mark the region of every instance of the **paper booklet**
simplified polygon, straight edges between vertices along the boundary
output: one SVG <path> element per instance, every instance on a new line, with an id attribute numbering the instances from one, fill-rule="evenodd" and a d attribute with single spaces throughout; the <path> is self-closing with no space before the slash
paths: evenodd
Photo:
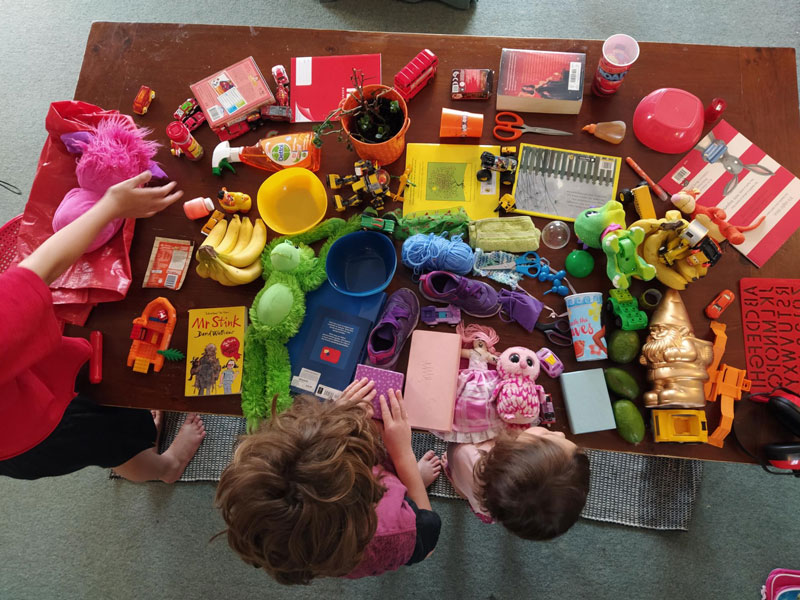
<path id="1" fill-rule="evenodd" d="M 513 190 L 515 205 L 513 212 L 569 221 L 574 221 L 581 212 L 589 208 L 600 206 L 615 198 L 621 163 L 620 157 L 611 156 L 523 143 L 520 147 L 517 175 Z"/>
<path id="2" fill-rule="evenodd" d="M 764 222 L 752 231 L 744 232 L 745 243 L 732 246 L 758 267 L 763 266 L 776 251 L 790 238 L 800 225 L 800 180 L 728 123 L 723 120 L 690 151 L 658 184 L 668 193 L 673 194 L 685 188 L 698 188 L 701 193 L 696 202 L 707 207 L 719 206 L 727 213 L 727 219 L 731 224 L 745 227 L 764 215 Z"/>
<path id="3" fill-rule="evenodd" d="M 500 155 L 500 147 L 490 145 L 432 144 L 410 143 L 406 145 L 406 168 L 410 167 L 409 186 L 404 190 L 403 215 L 419 212 L 463 208 L 472 220 L 495 217 L 500 195 L 498 173 L 493 171 L 490 179 L 484 183 L 477 180 L 477 172 L 482 169 L 480 156 L 484 152 L 490 152 L 495 155 Z"/>

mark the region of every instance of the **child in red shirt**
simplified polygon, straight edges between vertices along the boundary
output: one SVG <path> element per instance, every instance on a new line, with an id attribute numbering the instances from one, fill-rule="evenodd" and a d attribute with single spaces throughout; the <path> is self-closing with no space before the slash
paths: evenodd
<path id="1" fill-rule="evenodd" d="M 24 480 L 69 473 L 91 465 L 114 468 L 118 474 L 133 481 L 159 480 L 173 482 L 178 479 L 205 436 L 202 420 L 195 414 L 188 415 L 176 439 L 167 451 L 159 455 L 155 447 L 161 413 L 97 405 L 74 391 L 77 373 L 89 357 L 90 349 L 87 340 L 63 337 L 55 315 L 49 285 L 81 255 L 107 223 L 115 219 L 148 217 L 162 210 L 182 196 L 174 181 L 162 187 L 143 188 L 152 175 L 146 172 L 111 187 L 92 208 L 49 238 L 17 266 L 0 275 L 0 474 Z"/>

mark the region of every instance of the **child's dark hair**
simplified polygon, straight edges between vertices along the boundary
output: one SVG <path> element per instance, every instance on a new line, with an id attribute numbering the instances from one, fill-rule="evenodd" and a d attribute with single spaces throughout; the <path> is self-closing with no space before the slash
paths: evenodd
<path id="1" fill-rule="evenodd" d="M 566 532 L 577 520 L 585 504 L 589 488 L 589 460 L 580 450 L 570 452 L 551 439 L 540 437 L 522 440 L 506 434 L 498 438 L 492 449 L 482 456 L 475 465 L 475 478 L 479 488 L 479 498 L 487 512 L 510 531 L 521 538 L 532 540 L 549 540 Z"/>
<path id="2" fill-rule="evenodd" d="M 227 538 L 230 546 L 245 562 L 264 569 L 281 584 L 306 584 L 316 577 L 347 575 L 358 565 L 377 527 L 375 506 L 386 490 L 371 470 L 383 457 L 376 439 L 377 434 L 363 408 L 352 404 L 341 405 L 300 397 L 288 411 L 272 416 L 257 432 L 243 438 L 232 462 L 222 474 L 217 491 L 216 502 L 227 525 Z"/>

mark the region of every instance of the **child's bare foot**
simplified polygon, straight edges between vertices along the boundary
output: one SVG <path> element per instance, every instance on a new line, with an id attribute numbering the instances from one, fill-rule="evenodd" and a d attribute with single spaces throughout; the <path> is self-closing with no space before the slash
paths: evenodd
<path id="1" fill-rule="evenodd" d="M 155 440 L 155 447 L 158 452 L 159 445 L 161 436 L 163 428 L 163 411 L 159 410 L 150 410 L 151 414 L 153 418 L 157 433 Z"/>
<path id="2" fill-rule="evenodd" d="M 433 450 L 429 450 L 418 462 L 418 467 L 425 487 L 428 487 L 440 474 L 442 467 L 441 458 L 437 456 Z"/>
<path id="3" fill-rule="evenodd" d="M 172 483 L 178 480 L 200 445 L 206 434 L 202 419 L 196 413 L 188 413 L 175 439 L 162 456 L 172 458 L 175 463 L 161 479 L 167 483 Z"/>

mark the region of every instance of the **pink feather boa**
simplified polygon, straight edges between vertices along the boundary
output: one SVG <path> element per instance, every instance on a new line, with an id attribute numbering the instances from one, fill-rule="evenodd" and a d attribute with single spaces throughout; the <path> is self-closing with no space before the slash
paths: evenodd
<path id="1" fill-rule="evenodd" d="M 69 191 L 55 212 L 52 223 L 54 231 L 61 229 L 83 214 L 99 201 L 108 188 L 132 177 L 149 168 L 159 147 L 158 143 L 145 139 L 150 130 L 137 127 L 129 117 L 122 115 L 115 115 L 100 122 L 94 131 L 91 142 L 78 144 L 82 147 L 83 153 L 77 164 L 76 171 L 79 187 Z M 105 226 L 87 249 L 90 252 L 100 247 L 110 240 L 122 226 L 124 219 L 116 219 Z"/>

